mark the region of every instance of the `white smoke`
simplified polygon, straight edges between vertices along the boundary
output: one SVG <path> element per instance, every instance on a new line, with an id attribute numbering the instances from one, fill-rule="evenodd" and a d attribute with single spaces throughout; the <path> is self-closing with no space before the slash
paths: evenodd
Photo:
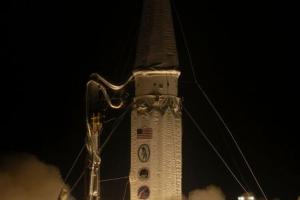
<path id="1" fill-rule="evenodd" d="M 206 187 L 207 188 L 192 190 L 194 191 L 189 192 L 188 200 L 225 200 L 225 196 L 221 189 L 219 187 L 212 185 L 210 185 Z"/>
<path id="2" fill-rule="evenodd" d="M 58 168 L 52 165 L 46 164 L 37 159 L 35 156 L 27 154 L 22 154 L 20 155 L 16 155 L 4 158 L 1 159 L 0 172 L 0 188 L 1 200 L 57 200 L 61 188 L 65 185 L 62 179 Z"/>

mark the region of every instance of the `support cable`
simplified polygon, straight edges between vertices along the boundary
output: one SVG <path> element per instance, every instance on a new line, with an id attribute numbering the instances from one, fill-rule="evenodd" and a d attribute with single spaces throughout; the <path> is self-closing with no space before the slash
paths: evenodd
<path id="1" fill-rule="evenodd" d="M 210 140 L 205 133 L 201 128 L 193 117 L 188 110 L 184 107 L 183 108 L 183 109 L 191 120 L 195 126 L 204 138 L 207 143 L 208 143 L 219 158 L 230 173 L 238 184 L 239 184 L 244 191 L 244 192 L 248 193 L 248 192 L 240 181 L 234 173 L 230 168 L 229 166 L 222 156 Z"/>
<path id="2" fill-rule="evenodd" d="M 124 176 L 122 177 L 115 178 L 105 179 L 100 181 L 101 183 L 104 182 L 114 181 L 118 180 L 127 179 L 128 177 L 129 176 Z"/>
<path id="3" fill-rule="evenodd" d="M 243 159 L 247 167 L 255 181 L 259 188 L 265 199 L 268 200 L 265 193 L 262 188 L 257 179 L 251 167 L 241 149 L 237 142 L 228 126 L 225 122 L 223 118 L 214 105 L 204 90 L 199 83 L 197 79 L 191 56 L 190 51 L 188 47 L 186 38 L 185 34 L 183 30 L 183 26 L 182 24 L 176 8 L 175 5 L 174 3 L 174 9 L 180 28 L 183 38 L 184 43 L 187 51 L 188 57 L 192 71 L 194 80 L 196 85 L 200 91 L 201 91 L 204 96 L 206 100 L 209 104 L 227 131 L 232 139 L 235 145 Z"/>
<path id="4" fill-rule="evenodd" d="M 85 171 L 84 169 L 80 175 L 71 188 L 69 192 L 70 195 L 71 193 L 76 187 L 80 181 L 83 177 L 85 173 Z"/>
<path id="5" fill-rule="evenodd" d="M 124 189 L 123 196 L 122 200 L 125 200 L 126 195 L 129 182 L 129 180 L 127 180 L 126 184 Z"/>
<path id="6" fill-rule="evenodd" d="M 64 182 L 66 183 L 70 175 L 77 163 L 79 159 L 85 148 L 85 145 L 83 144 L 80 151 L 79 152 L 73 162 L 70 169 L 69 170 L 65 178 L 64 177 Z"/>
<path id="7" fill-rule="evenodd" d="M 113 134 L 117 129 L 123 120 L 125 116 L 128 112 L 130 109 L 132 105 L 131 103 L 130 105 L 128 105 L 126 109 L 116 120 L 113 126 L 113 128 L 109 134 L 106 138 L 101 147 L 100 148 L 100 153 L 102 152 L 105 146 L 106 146 Z"/>
<path id="8" fill-rule="evenodd" d="M 118 118 L 114 117 L 110 119 L 104 121 L 103 123 L 106 124 L 110 123 L 112 121 L 116 120 Z"/>

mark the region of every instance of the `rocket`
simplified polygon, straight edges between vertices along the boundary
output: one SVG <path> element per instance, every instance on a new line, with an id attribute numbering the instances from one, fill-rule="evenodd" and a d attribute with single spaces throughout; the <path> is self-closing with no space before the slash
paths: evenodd
<path id="1" fill-rule="evenodd" d="M 181 200 L 182 196 L 182 131 L 181 108 L 181 100 L 178 96 L 178 79 L 180 75 L 179 66 L 171 10 L 171 5 L 169 0 L 144 0 L 143 10 L 136 52 L 136 58 L 133 71 L 135 90 L 133 106 L 131 113 L 131 157 L 130 180 L 130 200 L 148 199 L 155 200 Z"/>

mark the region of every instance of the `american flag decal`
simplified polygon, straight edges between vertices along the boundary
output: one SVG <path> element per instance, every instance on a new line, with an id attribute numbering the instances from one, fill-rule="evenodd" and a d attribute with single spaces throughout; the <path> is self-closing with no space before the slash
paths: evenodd
<path id="1" fill-rule="evenodd" d="M 137 130 L 137 139 L 152 139 L 152 128 L 140 128 L 138 129 Z"/>

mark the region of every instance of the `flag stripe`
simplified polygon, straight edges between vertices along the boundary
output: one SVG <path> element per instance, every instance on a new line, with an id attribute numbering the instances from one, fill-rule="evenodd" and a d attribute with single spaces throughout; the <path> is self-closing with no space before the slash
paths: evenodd
<path id="1" fill-rule="evenodd" d="M 152 137 L 152 128 L 140 128 L 138 129 L 137 130 L 137 138 L 140 139 L 151 139 Z"/>

